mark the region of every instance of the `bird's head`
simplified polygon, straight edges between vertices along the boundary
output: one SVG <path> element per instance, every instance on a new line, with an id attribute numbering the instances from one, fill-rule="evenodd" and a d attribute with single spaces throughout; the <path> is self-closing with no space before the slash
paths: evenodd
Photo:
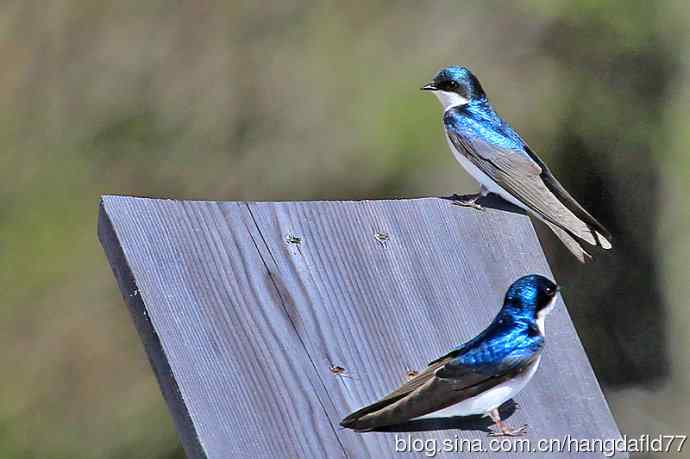
<path id="1" fill-rule="evenodd" d="M 530 321 L 536 321 L 543 334 L 543 324 L 545 316 L 551 311 L 554 305 L 559 287 L 553 282 L 547 278 L 540 275 L 532 274 L 520 278 L 511 285 L 506 294 L 504 304 L 504 310 L 510 311 L 512 315 L 520 316 Z"/>
<path id="2" fill-rule="evenodd" d="M 438 97 L 445 110 L 454 106 L 461 106 L 476 101 L 482 101 L 487 98 L 478 79 L 466 67 L 456 66 L 452 66 L 440 70 L 434 77 L 432 81 L 420 89 L 433 92 Z"/>

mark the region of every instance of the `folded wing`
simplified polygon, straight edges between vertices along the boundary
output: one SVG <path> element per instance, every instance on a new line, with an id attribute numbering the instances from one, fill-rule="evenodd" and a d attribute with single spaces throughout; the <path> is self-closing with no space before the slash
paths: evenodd
<path id="1" fill-rule="evenodd" d="M 610 233 L 572 198 L 541 161 L 533 159 L 534 155 L 529 151 L 520 152 L 488 143 L 482 140 L 468 137 L 449 131 L 449 138 L 457 150 L 464 153 L 470 161 L 499 185 L 552 227 L 559 227 L 562 231 L 556 231 L 557 236 L 563 240 L 571 251 L 580 253 L 579 258 L 585 259 L 590 257 L 581 247 L 578 251 L 573 244 L 577 242 L 568 240 L 574 236 L 590 244 L 607 249 L 611 248 Z"/>
<path id="2" fill-rule="evenodd" d="M 369 430 L 380 427 L 399 424 L 414 418 L 440 410 L 477 395 L 513 378 L 526 369 L 539 356 L 544 339 L 534 341 L 523 347 L 518 347 L 498 363 L 475 362 L 471 363 L 464 362 L 460 351 L 454 351 L 433 362 L 421 373 L 380 400 L 349 415 L 340 423 L 344 427 L 360 430 Z"/>

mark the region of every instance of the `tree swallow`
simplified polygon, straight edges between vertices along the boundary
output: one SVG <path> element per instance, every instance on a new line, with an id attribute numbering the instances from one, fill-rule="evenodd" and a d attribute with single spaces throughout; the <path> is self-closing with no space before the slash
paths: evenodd
<path id="1" fill-rule="evenodd" d="M 490 193 L 494 193 L 544 222 L 559 238 L 570 251 L 583 263 L 592 259 L 577 239 L 610 250 L 612 237 L 609 232 L 572 197 L 557 180 L 547 166 L 529 147 L 513 128 L 495 112 L 477 78 L 465 67 L 452 66 L 439 71 L 430 83 L 420 89 L 434 92 L 445 109 L 443 118 L 448 143 L 455 157 L 471 176 L 480 183 L 480 193 L 468 199 L 457 199 L 455 204 L 482 209 L 476 200 Z"/>
<path id="2" fill-rule="evenodd" d="M 511 429 L 500 418 L 498 407 L 521 391 L 536 372 L 544 345 L 544 319 L 553 307 L 559 289 L 553 282 L 542 276 L 533 274 L 521 278 L 514 282 L 507 291 L 502 308 L 491 324 L 477 336 L 430 363 L 426 369 L 380 400 L 351 414 L 341 421 L 341 426 L 362 431 L 393 425 L 420 418 L 478 415 L 489 415 L 499 429 L 489 435 L 520 435 L 526 432 L 527 426 Z"/>

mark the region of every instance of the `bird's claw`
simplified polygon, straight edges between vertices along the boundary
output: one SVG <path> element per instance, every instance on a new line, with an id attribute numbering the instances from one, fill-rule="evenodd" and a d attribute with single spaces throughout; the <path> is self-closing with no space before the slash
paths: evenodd
<path id="1" fill-rule="evenodd" d="M 515 429 L 511 429 L 507 427 L 497 431 L 493 431 L 488 434 L 488 436 L 493 437 L 505 437 L 503 436 L 512 437 L 526 435 L 528 428 L 526 424 L 522 426 Z"/>
<path id="2" fill-rule="evenodd" d="M 452 205 L 454 205 L 464 207 L 468 207 L 473 208 L 477 210 L 483 211 L 485 210 L 483 206 L 477 203 L 475 199 L 467 200 L 459 199 L 455 199 L 452 201 Z"/>

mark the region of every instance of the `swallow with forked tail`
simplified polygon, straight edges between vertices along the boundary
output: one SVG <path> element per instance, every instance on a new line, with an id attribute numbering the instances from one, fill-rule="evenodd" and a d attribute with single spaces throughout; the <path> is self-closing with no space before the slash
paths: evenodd
<path id="1" fill-rule="evenodd" d="M 349 415 L 340 422 L 343 427 L 364 431 L 403 423 L 407 421 L 421 418 L 478 415 L 489 415 L 496 424 L 498 430 L 491 435 L 519 435 L 526 432 L 527 426 L 511 429 L 500 418 L 498 407 L 522 390 L 535 373 L 540 362 L 544 344 L 544 318 L 552 309 L 557 297 L 558 287 L 547 278 L 537 275 L 529 275 L 516 280 L 507 291 L 502 308 L 491 324 L 476 337 L 430 363 L 426 369 L 380 400 Z"/>
<path id="2" fill-rule="evenodd" d="M 576 257 L 580 261 L 584 263 L 592 259 L 579 241 L 610 250 L 612 235 L 566 191 L 546 165 L 530 148 L 511 126 L 496 113 L 489 101 L 479 81 L 467 68 L 453 66 L 439 71 L 430 83 L 420 89 L 434 92 L 444 107 L 443 119 L 449 146 L 458 162 L 481 184 L 480 193 L 468 199 L 456 199 L 455 204 L 482 208 L 476 201 L 489 193 L 494 193 L 544 222 Z"/>

